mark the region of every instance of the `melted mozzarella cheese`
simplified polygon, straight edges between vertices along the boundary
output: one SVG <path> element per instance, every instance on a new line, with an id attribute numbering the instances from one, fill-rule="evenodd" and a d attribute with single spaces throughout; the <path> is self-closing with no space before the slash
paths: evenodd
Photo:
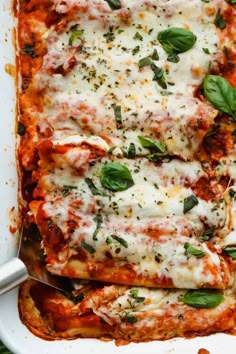
<path id="1" fill-rule="evenodd" d="M 48 125 L 54 129 L 53 139 L 60 139 L 70 134 L 89 132 L 102 136 L 104 134 L 108 135 L 112 146 L 126 147 L 144 130 L 149 134 L 156 135 L 161 134 L 169 152 L 191 159 L 200 142 L 195 137 L 197 120 L 206 119 L 211 123 L 217 113 L 207 105 L 192 97 L 197 86 L 201 83 L 209 68 L 209 64 L 219 60 L 221 49 L 216 29 L 213 23 L 213 17 L 219 5 L 219 1 L 213 1 L 211 5 L 192 0 L 183 5 L 180 1 L 159 1 L 157 7 L 154 1 L 122 2 L 122 11 L 111 11 L 105 1 L 97 1 L 90 4 L 86 1 L 59 1 L 54 3 L 57 13 L 67 13 L 74 8 L 78 9 L 73 22 L 58 34 L 53 29 L 48 31 L 47 46 L 48 53 L 44 57 L 44 62 L 42 67 L 34 78 L 34 85 L 38 88 L 47 88 L 47 102 L 44 113 L 39 118 L 39 125 L 42 132 Z M 157 40 L 157 33 L 172 26 L 190 28 L 198 38 L 193 48 L 179 55 L 180 61 L 174 64 L 166 59 L 168 55 Z M 164 73 L 167 86 L 166 90 L 162 88 L 153 79 L 154 74 L 150 67 L 139 68 L 139 60 L 147 56 L 151 56 L 154 50 L 158 52 L 159 60 L 153 61 Z M 121 105 L 123 131 L 117 130 L 112 104 Z M 82 37 L 74 40 L 73 46 L 69 46 L 69 40 L 72 32 L 71 27 L 76 25 L 78 29 L 84 31 Z M 68 71 L 64 77 L 59 73 L 52 74 L 51 69 L 55 70 L 61 67 Z M 121 15 L 125 9 L 129 15 L 127 24 Z M 212 6 L 211 16 L 207 16 L 206 5 Z M 68 70 L 72 58 L 77 63 L 72 69 Z M 210 54 L 204 53 L 203 48 L 207 48 Z M 198 114 L 200 106 L 203 114 Z M 137 33 L 141 36 L 141 40 L 137 38 Z M 79 14 L 83 9 L 83 17 Z"/>

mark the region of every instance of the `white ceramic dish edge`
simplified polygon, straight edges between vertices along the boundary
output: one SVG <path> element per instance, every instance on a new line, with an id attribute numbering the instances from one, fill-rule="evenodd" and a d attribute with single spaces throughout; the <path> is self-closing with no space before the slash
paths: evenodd
<path id="1" fill-rule="evenodd" d="M 22 323 L 19 318 L 17 304 L 17 289 L 0 297 L 0 338 L 14 354 L 78 354 L 79 352 L 85 354 L 98 354 L 102 353 L 107 354 L 111 352 L 115 354 L 141 354 L 145 353 L 152 354 L 181 354 L 185 353 L 192 354 L 197 354 L 199 349 L 202 348 L 209 350 L 210 354 L 234 354 L 236 351 L 236 337 L 223 334 L 219 334 L 206 337 L 196 338 L 190 340 L 178 339 L 162 342 L 154 342 L 134 344 L 118 347 L 112 342 L 103 342 L 98 340 L 86 339 L 79 339 L 71 341 L 45 341 L 32 335 Z M 1 118 L 2 122 L 0 132 L 0 247 L 0 263 L 12 257 L 16 251 L 16 240 L 9 231 L 10 220 L 9 215 L 9 210 L 13 207 L 17 208 L 17 178 L 15 160 L 14 142 L 15 104 L 15 86 L 13 78 L 8 75 L 5 71 L 5 65 L 10 63 L 14 65 L 14 48 L 12 42 L 12 29 L 14 24 L 9 0 L 2 0 L 0 4 L 0 93 Z"/>

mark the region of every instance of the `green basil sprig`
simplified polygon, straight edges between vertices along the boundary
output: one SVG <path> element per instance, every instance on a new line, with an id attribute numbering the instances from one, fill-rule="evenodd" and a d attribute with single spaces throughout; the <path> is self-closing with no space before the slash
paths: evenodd
<path id="1" fill-rule="evenodd" d="M 117 10 L 121 8 L 121 4 L 120 0 L 105 0 L 108 4 L 112 10 Z"/>
<path id="2" fill-rule="evenodd" d="M 142 136 L 138 136 L 139 141 L 142 146 L 143 147 L 152 150 L 153 152 L 164 153 L 166 150 L 165 144 L 162 142 L 159 143 L 153 140 Z"/>
<path id="3" fill-rule="evenodd" d="M 224 252 L 233 259 L 236 260 L 236 247 L 234 246 L 228 246 L 224 248 Z"/>
<path id="4" fill-rule="evenodd" d="M 224 298 L 222 294 L 219 290 L 211 289 L 200 289 L 196 290 L 191 290 L 187 291 L 185 295 L 184 294 L 183 302 L 188 305 L 195 308 L 213 308 L 217 306 L 221 303 L 223 302 Z"/>
<path id="5" fill-rule="evenodd" d="M 100 177 L 101 184 L 106 188 L 113 191 L 123 191 L 129 188 L 134 185 L 134 182 L 131 174 L 128 168 L 125 166 L 119 163 L 114 162 L 110 162 L 105 165 L 102 169 Z"/>
<path id="6" fill-rule="evenodd" d="M 190 244 L 187 242 L 185 242 L 184 247 L 186 251 L 186 254 L 190 254 L 195 256 L 197 258 L 201 258 L 205 256 L 206 254 L 206 253 L 200 250 L 195 248 Z"/>
<path id="7" fill-rule="evenodd" d="M 157 38 L 162 46 L 166 53 L 170 55 L 183 53 L 187 51 L 193 47 L 197 39 L 197 37 L 190 31 L 183 28 L 173 27 L 170 28 L 163 31 L 159 32 Z"/>
<path id="8" fill-rule="evenodd" d="M 220 76 L 214 75 L 207 75 L 204 80 L 204 94 L 207 100 L 216 108 L 220 111 L 230 115 L 236 121 L 236 90 L 231 86 L 227 80 Z"/>

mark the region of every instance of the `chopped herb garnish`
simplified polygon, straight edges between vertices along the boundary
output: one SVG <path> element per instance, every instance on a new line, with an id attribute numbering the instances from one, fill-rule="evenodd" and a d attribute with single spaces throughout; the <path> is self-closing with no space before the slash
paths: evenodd
<path id="1" fill-rule="evenodd" d="M 142 136 L 138 136 L 139 141 L 142 146 L 143 147 L 151 150 L 155 152 L 162 153 L 163 153 L 167 150 L 166 149 L 164 142 L 161 142 L 159 143 L 153 140 Z"/>
<path id="2" fill-rule="evenodd" d="M 201 258 L 205 256 L 206 254 L 206 253 L 202 251 L 191 246 L 190 243 L 186 242 L 184 245 L 185 251 L 186 249 L 186 254 L 190 254 L 195 256 L 197 258 Z"/>
<path id="3" fill-rule="evenodd" d="M 130 323 L 133 324 L 137 322 L 137 318 L 130 314 L 131 313 L 126 312 L 125 316 L 125 320 Z"/>
<path id="4" fill-rule="evenodd" d="M 185 214 L 197 205 L 199 204 L 198 199 L 193 195 L 190 196 L 184 199 L 184 203 L 183 212 Z"/>
<path id="5" fill-rule="evenodd" d="M 210 54 L 210 52 L 208 48 L 202 48 L 203 52 L 206 54 Z"/>
<path id="6" fill-rule="evenodd" d="M 121 107 L 121 106 L 113 104 L 112 106 L 114 111 L 115 117 L 117 124 L 118 125 L 120 125 L 122 122 Z"/>
<path id="7" fill-rule="evenodd" d="M 26 130 L 26 128 L 24 124 L 20 122 L 18 122 L 17 130 L 17 134 L 21 136 L 23 136 L 25 134 Z"/>
<path id="8" fill-rule="evenodd" d="M 80 39 L 81 39 L 82 35 L 83 37 L 84 31 L 85 30 L 81 30 L 75 29 L 77 30 L 74 30 L 71 34 L 69 38 L 69 46 L 73 46 L 75 40 Z"/>
<path id="9" fill-rule="evenodd" d="M 34 50 L 35 50 L 33 45 L 29 43 L 25 43 L 24 47 L 22 49 L 22 53 L 26 55 L 31 55 L 29 56 L 34 57 Z"/>
<path id="10" fill-rule="evenodd" d="M 62 195 L 65 197 L 66 196 L 70 193 L 70 191 L 74 189 L 74 190 L 77 189 L 77 186 L 67 185 L 63 185 Z"/>
<path id="11" fill-rule="evenodd" d="M 88 186 L 92 194 L 95 195 L 106 196 L 105 192 L 102 191 L 97 189 L 93 182 L 90 178 L 85 178 L 85 182 Z"/>
<path id="12" fill-rule="evenodd" d="M 127 153 L 127 158 L 130 159 L 134 159 L 136 156 L 136 148 L 134 143 L 130 143 Z"/>
<path id="13" fill-rule="evenodd" d="M 211 289 L 199 289 L 195 290 L 188 290 L 184 296 L 183 301 L 186 304 L 192 307 L 197 308 L 213 308 L 217 306 L 224 301 L 224 298 L 222 294 L 219 290 Z"/>
<path id="14" fill-rule="evenodd" d="M 141 59 L 140 59 L 138 63 L 139 68 L 143 68 L 144 67 L 152 65 L 150 64 L 152 63 L 150 58 L 149 57 L 145 57 Z"/>
<path id="15" fill-rule="evenodd" d="M 229 192 L 230 197 L 234 198 L 236 195 L 236 190 L 232 189 L 230 189 Z"/>
<path id="16" fill-rule="evenodd" d="M 234 246 L 228 246 L 223 249 L 225 253 L 233 259 L 236 260 L 236 247 Z"/>
<path id="17" fill-rule="evenodd" d="M 201 242 L 203 242 L 207 241 L 212 237 L 215 230 L 215 226 L 213 226 L 203 232 L 198 238 Z"/>
<path id="18" fill-rule="evenodd" d="M 119 163 L 114 162 L 110 162 L 105 165 L 102 169 L 100 177 L 101 184 L 106 188 L 113 191 L 122 191 L 127 189 L 133 186 L 134 182 L 131 174 L 128 168 L 125 166 Z"/>
<path id="19" fill-rule="evenodd" d="M 120 0 L 105 0 L 108 4 L 112 10 L 116 10 L 121 9 L 121 4 Z"/>
<path id="20" fill-rule="evenodd" d="M 115 39 L 115 35 L 113 31 L 113 27 L 111 27 L 113 26 L 109 27 L 109 32 L 108 32 L 103 35 L 106 39 L 106 42 L 109 43 L 114 41 Z"/>
<path id="21" fill-rule="evenodd" d="M 83 240 L 81 242 L 81 246 L 87 251 L 91 254 L 95 253 L 97 251 L 93 248 L 94 247 L 90 245 Z"/>
<path id="22" fill-rule="evenodd" d="M 122 245 L 123 247 L 128 248 L 128 242 L 122 238 L 115 235 L 111 235 L 111 237 Z"/>
<path id="23" fill-rule="evenodd" d="M 230 60 L 231 58 L 231 56 L 229 50 L 225 45 L 224 48 L 223 47 L 225 55 L 227 60 Z"/>
<path id="24" fill-rule="evenodd" d="M 226 27 L 226 23 L 221 13 L 220 8 L 218 11 L 214 22 L 215 26 L 221 29 L 224 29 Z"/>
<path id="25" fill-rule="evenodd" d="M 109 147 L 108 154 L 112 154 L 113 152 L 116 148 L 116 146 L 114 146 L 110 148 Z"/>
<path id="26" fill-rule="evenodd" d="M 159 60 L 159 55 L 156 49 L 154 49 L 152 56 L 151 54 L 151 59 L 154 60 Z"/>
<path id="27" fill-rule="evenodd" d="M 132 55 L 136 55 L 140 50 L 140 46 L 136 46 L 132 51 Z"/>
<path id="28" fill-rule="evenodd" d="M 142 41 L 143 39 L 142 35 L 138 32 L 136 32 L 134 36 L 134 39 Z"/>
<path id="29" fill-rule="evenodd" d="M 151 68 L 154 73 L 153 81 L 156 81 L 159 85 L 160 86 L 164 89 L 168 88 L 167 87 L 167 85 L 163 69 L 162 69 L 158 67 L 153 63 L 151 63 Z"/>
<path id="30" fill-rule="evenodd" d="M 145 297 L 142 297 L 138 296 L 138 294 L 139 290 L 137 289 L 131 289 L 130 292 L 130 296 L 135 299 L 137 303 L 143 302 L 145 301 Z"/>
<path id="31" fill-rule="evenodd" d="M 201 0 L 202 2 L 209 3 L 211 1 L 209 0 Z"/>
<path id="32" fill-rule="evenodd" d="M 95 216 L 93 220 L 97 223 L 96 229 L 95 230 L 93 234 L 93 240 L 97 241 L 97 235 L 100 229 L 103 222 L 103 219 L 101 214 L 97 214 L 99 215 Z"/>

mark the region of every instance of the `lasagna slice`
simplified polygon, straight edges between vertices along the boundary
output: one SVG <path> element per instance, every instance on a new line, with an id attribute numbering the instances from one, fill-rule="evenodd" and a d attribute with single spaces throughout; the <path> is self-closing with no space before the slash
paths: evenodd
<path id="1" fill-rule="evenodd" d="M 118 285 L 102 286 L 95 283 L 81 284 L 70 298 L 46 286 L 31 281 L 24 284 L 21 289 L 19 306 L 22 320 L 34 334 L 48 340 L 55 339 L 72 339 L 78 337 L 91 337 L 102 338 L 103 340 L 116 339 L 117 344 L 124 344 L 131 341 L 135 342 L 164 339 L 169 339 L 175 337 L 191 337 L 195 335 L 205 335 L 221 331 L 231 331 L 235 326 L 236 315 L 235 310 L 235 297 L 233 289 L 228 289 L 222 292 L 218 290 L 163 290 L 129 287 Z"/>
<path id="2" fill-rule="evenodd" d="M 47 190 L 44 201 L 33 200 L 29 205 L 41 233 L 46 254 L 47 269 L 54 274 L 76 278 L 84 278 L 128 284 L 161 287 L 194 288 L 205 287 L 225 288 L 228 284 L 230 277 L 229 267 L 221 255 L 222 249 L 217 243 L 229 232 L 229 212 L 228 191 L 217 187 L 217 183 L 209 177 L 198 162 L 185 162 L 175 159 L 157 164 L 144 158 L 127 159 L 116 157 L 102 157 L 106 143 L 99 138 L 74 137 L 53 144 L 49 141 L 44 141 L 38 149 L 41 157 L 38 170 L 35 177 L 39 182 L 34 195 L 39 198 Z M 204 241 L 201 237 L 208 229 L 212 230 L 212 236 L 216 238 L 215 245 Z M 130 182 L 129 188 L 122 189 L 117 183 Z M 130 180 L 121 176 L 124 171 L 129 176 Z M 203 187 L 206 191 L 204 195 L 201 191 Z"/>

